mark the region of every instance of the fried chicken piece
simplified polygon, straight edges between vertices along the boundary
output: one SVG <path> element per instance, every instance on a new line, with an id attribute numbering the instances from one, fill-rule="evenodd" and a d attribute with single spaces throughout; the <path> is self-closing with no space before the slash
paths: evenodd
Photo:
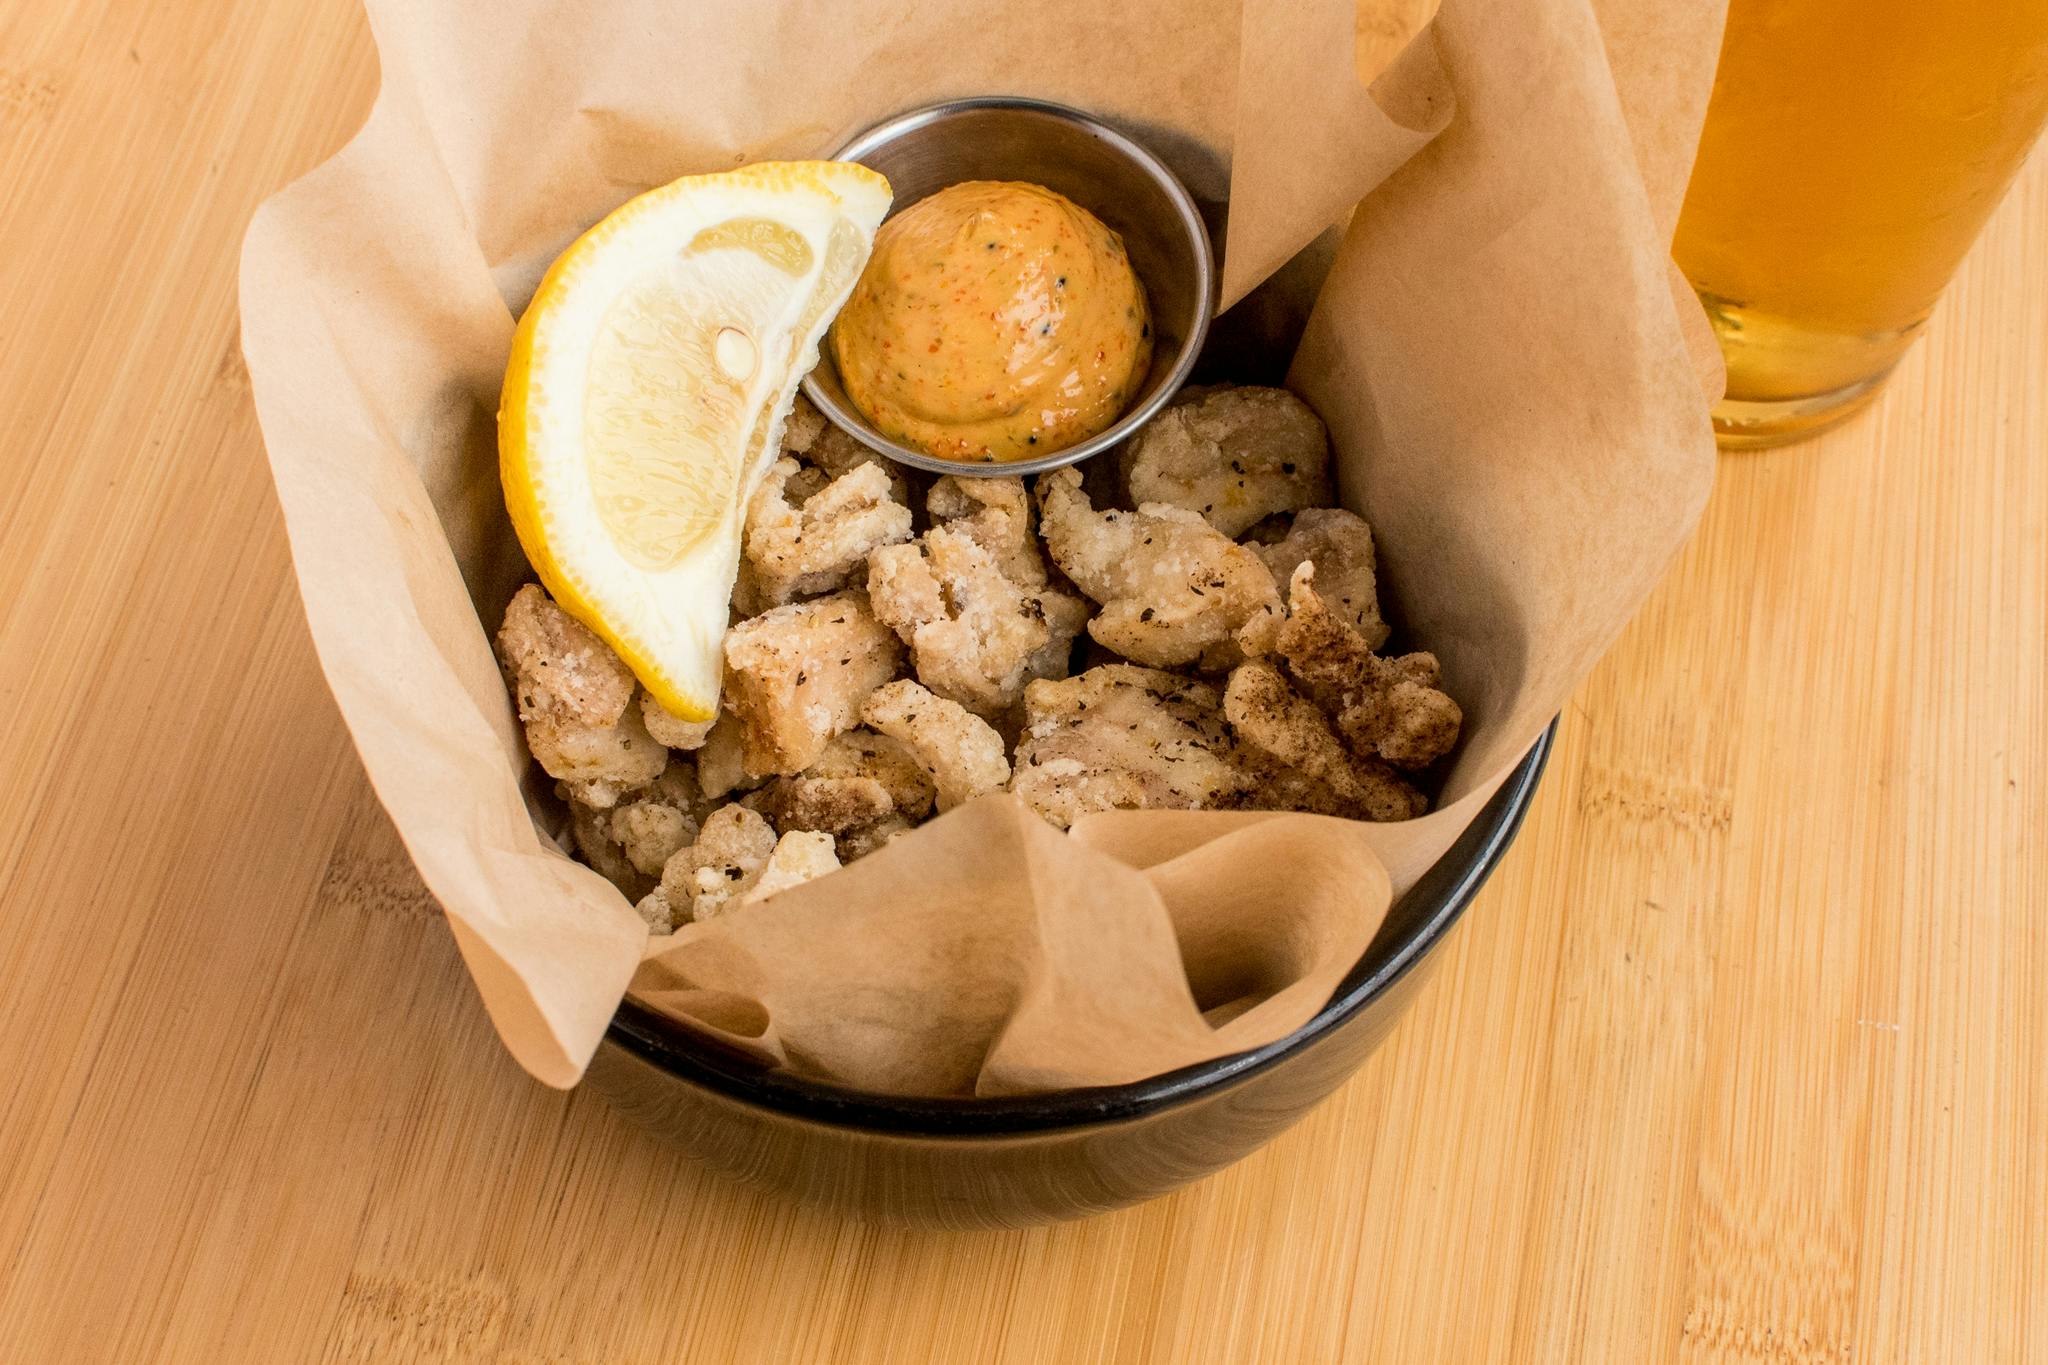
<path id="1" fill-rule="evenodd" d="M 643 691 L 640 695 L 639 701 L 643 722 L 651 737 L 661 744 L 671 749 L 694 750 L 702 747 L 716 719 L 698 722 L 687 721 L 670 713 L 657 702 L 652 695 Z"/>
<path id="2" fill-rule="evenodd" d="M 1226 536 L 1235 537 L 1271 514 L 1327 505 L 1332 501 L 1328 438 L 1323 423 L 1307 405 L 1284 388 L 1222 387 L 1167 409 L 1137 433 L 1124 449 L 1122 460 L 1126 487 L 1134 504 L 1163 503 L 1196 512 Z"/>
<path id="3" fill-rule="evenodd" d="M 1193 512 L 1157 503 L 1141 504 L 1136 512 L 1095 511 L 1082 489 L 1080 475 L 1070 467 L 1041 476 L 1042 528 L 1052 559 L 1102 610 L 1086 627 L 1093 638 L 1138 663 L 1164 667 L 1194 662 L 1210 647 L 1230 639 L 1253 618 L 1278 609 L 1277 586 L 1255 551 L 1232 541 Z"/>
<path id="4" fill-rule="evenodd" d="M 1315 566 L 1306 562 L 1295 569 L 1290 585 L 1290 614 L 1279 628 L 1275 650 L 1302 689 L 1335 723 L 1336 731 L 1354 753 L 1377 756 L 1397 768 L 1421 769 L 1450 751 L 1458 736 L 1463 714 L 1457 703 L 1439 689 L 1440 671 L 1435 656 L 1421 651 L 1389 660 L 1374 655 L 1357 629 L 1327 605 L 1314 589 Z"/>
<path id="5" fill-rule="evenodd" d="M 862 718 L 873 729 L 900 742 L 912 758 L 922 767 L 936 788 L 936 807 L 942 813 L 985 793 L 1003 788 L 1011 776 L 1001 736 L 986 722 L 957 703 L 936 695 L 919 683 L 904 678 L 875 690 L 862 707 Z"/>
<path id="6" fill-rule="evenodd" d="M 651 934 L 664 935 L 672 933 L 677 926 L 674 903 L 665 889 L 657 885 L 634 901 L 634 908 L 646 924 Z"/>
<path id="7" fill-rule="evenodd" d="M 1173 674 L 1125 664 L 1109 664 L 1065 680 L 1032 682 L 1025 692 L 1026 728 L 1018 744 L 1011 790 L 1048 821 L 1064 829 L 1085 814 L 1105 810 L 1220 808 L 1235 805 L 1246 785 L 1245 775 L 1233 758 L 1235 745 L 1222 718 L 1219 692 L 1210 685 Z"/>
<path id="8" fill-rule="evenodd" d="M 629 708 L 637 685 L 630 670 L 604 642 L 561 609 L 536 584 L 522 587 L 509 604 L 496 641 L 501 667 L 514 694 L 530 751 L 549 775 L 566 782 L 576 798 L 601 809 L 615 804 L 621 794 L 652 782 L 666 762 L 666 750 L 649 735 L 637 709 Z"/>
<path id="9" fill-rule="evenodd" d="M 892 498 L 905 506 L 912 506 L 911 485 L 903 469 L 837 426 L 826 425 L 804 452 L 806 461 L 832 479 L 837 479 L 864 465 L 873 465 L 882 470 L 889 480 Z"/>
<path id="10" fill-rule="evenodd" d="M 781 835 L 758 876 L 747 889 L 727 906 L 734 909 L 764 900 L 775 893 L 838 870 L 841 864 L 836 854 L 834 840 L 830 835 L 816 832 L 792 831 Z"/>
<path id="11" fill-rule="evenodd" d="M 697 843 L 675 855 L 660 884 L 635 905 L 654 933 L 669 933 L 684 923 L 701 922 L 725 915 L 839 868 L 831 835 L 795 831 L 777 838 L 760 816 L 735 804 L 716 811 Z"/>
<path id="12" fill-rule="evenodd" d="M 1346 748 L 1315 703 L 1297 693 L 1279 669 L 1263 661 L 1252 661 L 1233 671 L 1223 697 L 1224 718 L 1249 751 L 1246 759 L 1263 780 L 1253 785 L 1253 801 L 1262 808 L 1292 808 L 1380 821 L 1408 819 L 1427 809 L 1427 799 L 1379 759 L 1357 757 Z M 1290 769 L 1296 779 L 1271 780 Z M 1274 761 L 1267 766 L 1255 762 L 1259 753 Z"/>
<path id="13" fill-rule="evenodd" d="M 816 763 L 799 775 L 778 778 L 746 799 L 746 804 L 771 819 L 778 829 L 821 832 L 835 836 L 842 861 L 849 861 L 931 813 L 936 790 L 920 764 L 895 740 L 862 728 L 835 737 Z"/>
<path id="14" fill-rule="evenodd" d="M 832 737 L 857 723 L 861 705 L 873 690 L 898 675 L 904 652 L 894 633 L 876 619 L 863 592 L 853 590 L 779 607 L 729 629 L 724 642 L 726 706 L 739 723 L 742 769 L 755 777 L 797 773 L 814 763 Z"/>
<path id="15" fill-rule="evenodd" d="M 659 894 L 665 899 L 671 923 L 680 924 L 722 913 L 733 899 L 755 884 L 777 844 L 776 833 L 765 818 L 743 806 L 729 803 L 708 814 L 695 841 L 672 855 L 662 872 Z"/>
<path id="16" fill-rule="evenodd" d="M 785 452 L 801 455 L 809 450 L 826 428 L 827 419 L 808 399 L 799 393 L 785 422 L 780 443 Z"/>
<path id="17" fill-rule="evenodd" d="M 547 773 L 561 780 L 571 798 L 598 809 L 610 809 L 624 796 L 648 785 L 662 773 L 668 761 L 668 750 L 649 735 L 637 707 L 627 707 L 612 725 L 596 726 L 554 717 L 537 717 L 526 723 L 529 750 Z"/>
<path id="18" fill-rule="evenodd" d="M 584 862 L 613 884 L 631 902 L 645 896 L 657 878 L 637 868 L 613 834 L 611 823 L 612 812 L 571 800 L 569 804 L 571 837 L 574 845 Z"/>
<path id="19" fill-rule="evenodd" d="M 837 835 L 878 822 L 892 814 L 894 807 L 885 788 L 875 779 L 865 777 L 819 778 L 798 775 L 778 778 L 743 798 L 741 803 L 770 819 L 778 827 Z"/>
<path id="20" fill-rule="evenodd" d="M 947 474 L 936 481 L 927 496 L 927 509 L 934 523 L 965 534 L 993 556 L 1004 576 L 1023 589 L 1044 588 L 1049 577 L 1036 534 L 1034 510 L 1022 477 L 972 477 Z"/>
<path id="21" fill-rule="evenodd" d="M 868 589 L 875 613 L 909 645 L 915 674 L 932 691 L 989 718 L 1014 708 L 1030 678 L 1060 671 L 1087 609 L 1076 598 L 1050 589 L 1026 591 L 1005 575 L 989 550 L 951 523 L 929 529 L 918 544 L 881 547 L 869 559 Z"/>
<path id="22" fill-rule="evenodd" d="M 703 743 L 696 751 L 696 774 L 700 791 L 707 800 L 717 800 L 734 791 L 757 785 L 759 780 L 748 776 L 743 763 L 743 726 L 729 710 L 722 710 Z"/>
<path id="23" fill-rule="evenodd" d="M 876 463 L 860 464 L 794 505 L 788 496 L 804 471 L 794 459 L 777 459 L 748 505 L 743 538 L 745 559 L 753 571 L 752 597 L 768 607 L 840 588 L 874 549 L 910 539 L 912 518 L 910 508 L 892 498 L 888 472 Z"/>
<path id="24" fill-rule="evenodd" d="M 617 722 L 637 687 L 633 674 L 606 643 L 553 602 L 538 584 L 523 585 L 509 602 L 495 642 L 501 667 L 516 698 L 521 721 L 540 718 L 592 727 L 607 727 Z"/>
<path id="25" fill-rule="evenodd" d="M 694 772 L 689 763 L 673 759 L 654 782 L 608 812 L 610 834 L 636 869 L 645 874 L 658 877 L 670 856 L 697 836 L 700 819 L 710 806 L 702 797 Z"/>
<path id="26" fill-rule="evenodd" d="M 820 757 L 802 776 L 821 780 L 859 778 L 875 780 L 887 794 L 893 807 L 912 821 L 921 820 L 931 813 L 936 793 L 930 777 L 909 750 L 898 740 L 861 726 L 838 736 Z"/>
<path id="27" fill-rule="evenodd" d="M 1289 583 L 1295 570 L 1304 562 L 1314 564 L 1317 590 L 1326 602 L 1359 632 L 1369 649 L 1377 651 L 1385 642 L 1390 632 L 1381 615 L 1377 597 L 1375 553 L 1372 534 L 1365 520 L 1346 510 L 1331 508 L 1309 508 L 1297 515 L 1284 538 L 1256 550 L 1271 572 L 1276 583 Z"/>

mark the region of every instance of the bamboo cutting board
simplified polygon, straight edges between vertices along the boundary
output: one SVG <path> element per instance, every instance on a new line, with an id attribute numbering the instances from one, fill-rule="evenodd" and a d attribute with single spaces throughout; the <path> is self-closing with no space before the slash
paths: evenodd
<path id="1" fill-rule="evenodd" d="M 233 288 L 239 233 L 258 199 L 338 146 L 369 105 L 375 60 L 353 0 L 28 0 L 0 9 L 0 395 L 8 480 L 0 521 L 0 1360 L 15 1362 L 1291 1361 L 2023 1362 L 2048 1360 L 2048 191 L 2048 154 L 2038 155 L 1880 406 L 1814 446 L 1727 461 L 1699 538 L 1566 715 L 1558 754 L 1522 838 L 1387 1048 L 1335 1098 L 1259 1156 L 1175 1198 L 1085 1223 L 1011 1234 L 931 1234 L 844 1224 L 718 1183 L 587 1096 L 542 1090 L 499 1053 L 442 925 L 364 783 L 305 639 L 238 356 Z"/>

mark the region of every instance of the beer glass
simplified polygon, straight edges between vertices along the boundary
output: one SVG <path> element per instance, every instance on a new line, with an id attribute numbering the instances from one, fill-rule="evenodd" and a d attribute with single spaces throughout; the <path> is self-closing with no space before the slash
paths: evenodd
<path id="1" fill-rule="evenodd" d="M 1677 230 L 1673 253 L 1707 308 L 1728 364 L 1727 398 L 1715 409 L 1715 427 L 1724 447 L 1766 446 L 1797 439 L 1838 422 L 1874 396 L 1919 329 L 2048 118 L 2048 0 L 1731 0 L 1721 55 L 1695 169 Z"/>

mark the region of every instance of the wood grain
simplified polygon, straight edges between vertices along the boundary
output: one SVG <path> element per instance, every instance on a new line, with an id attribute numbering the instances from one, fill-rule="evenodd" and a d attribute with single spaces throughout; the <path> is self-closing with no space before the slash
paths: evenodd
<path id="1" fill-rule="evenodd" d="M 1882 403 L 1847 428 L 1802 449 L 1729 459 L 1697 541 L 1570 710 L 1549 779 L 1515 853 L 1447 949 L 1443 969 L 1380 1056 L 1338 1096 L 1257 1157 L 1175 1198 L 1087 1223 L 1021 1233 L 936 1235 L 840 1223 L 716 1182 L 585 1095 L 544 1091 L 499 1054 L 440 921 L 368 791 L 309 653 L 237 355 L 232 284 L 239 231 L 259 198 L 336 147 L 368 107 L 376 64 L 353 2 L 35 0 L 0 9 L 0 393 L 9 481 L 0 534 L 0 1359 L 11 1361 L 1332 1361 L 2022 1362 L 2048 1360 L 2048 874 L 2048 161 L 2038 154 Z"/>

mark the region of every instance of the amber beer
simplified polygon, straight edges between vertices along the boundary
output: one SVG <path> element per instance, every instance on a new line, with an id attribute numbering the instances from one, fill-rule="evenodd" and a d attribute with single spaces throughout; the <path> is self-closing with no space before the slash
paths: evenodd
<path id="1" fill-rule="evenodd" d="M 1724 445 L 1773 445 L 1832 425 L 1873 395 L 1914 337 L 2048 118 L 2048 0 L 1733 0 L 1697 163 L 1677 232 L 1675 254 L 1713 319 L 1728 365 L 1728 397 L 1714 415 Z"/>

